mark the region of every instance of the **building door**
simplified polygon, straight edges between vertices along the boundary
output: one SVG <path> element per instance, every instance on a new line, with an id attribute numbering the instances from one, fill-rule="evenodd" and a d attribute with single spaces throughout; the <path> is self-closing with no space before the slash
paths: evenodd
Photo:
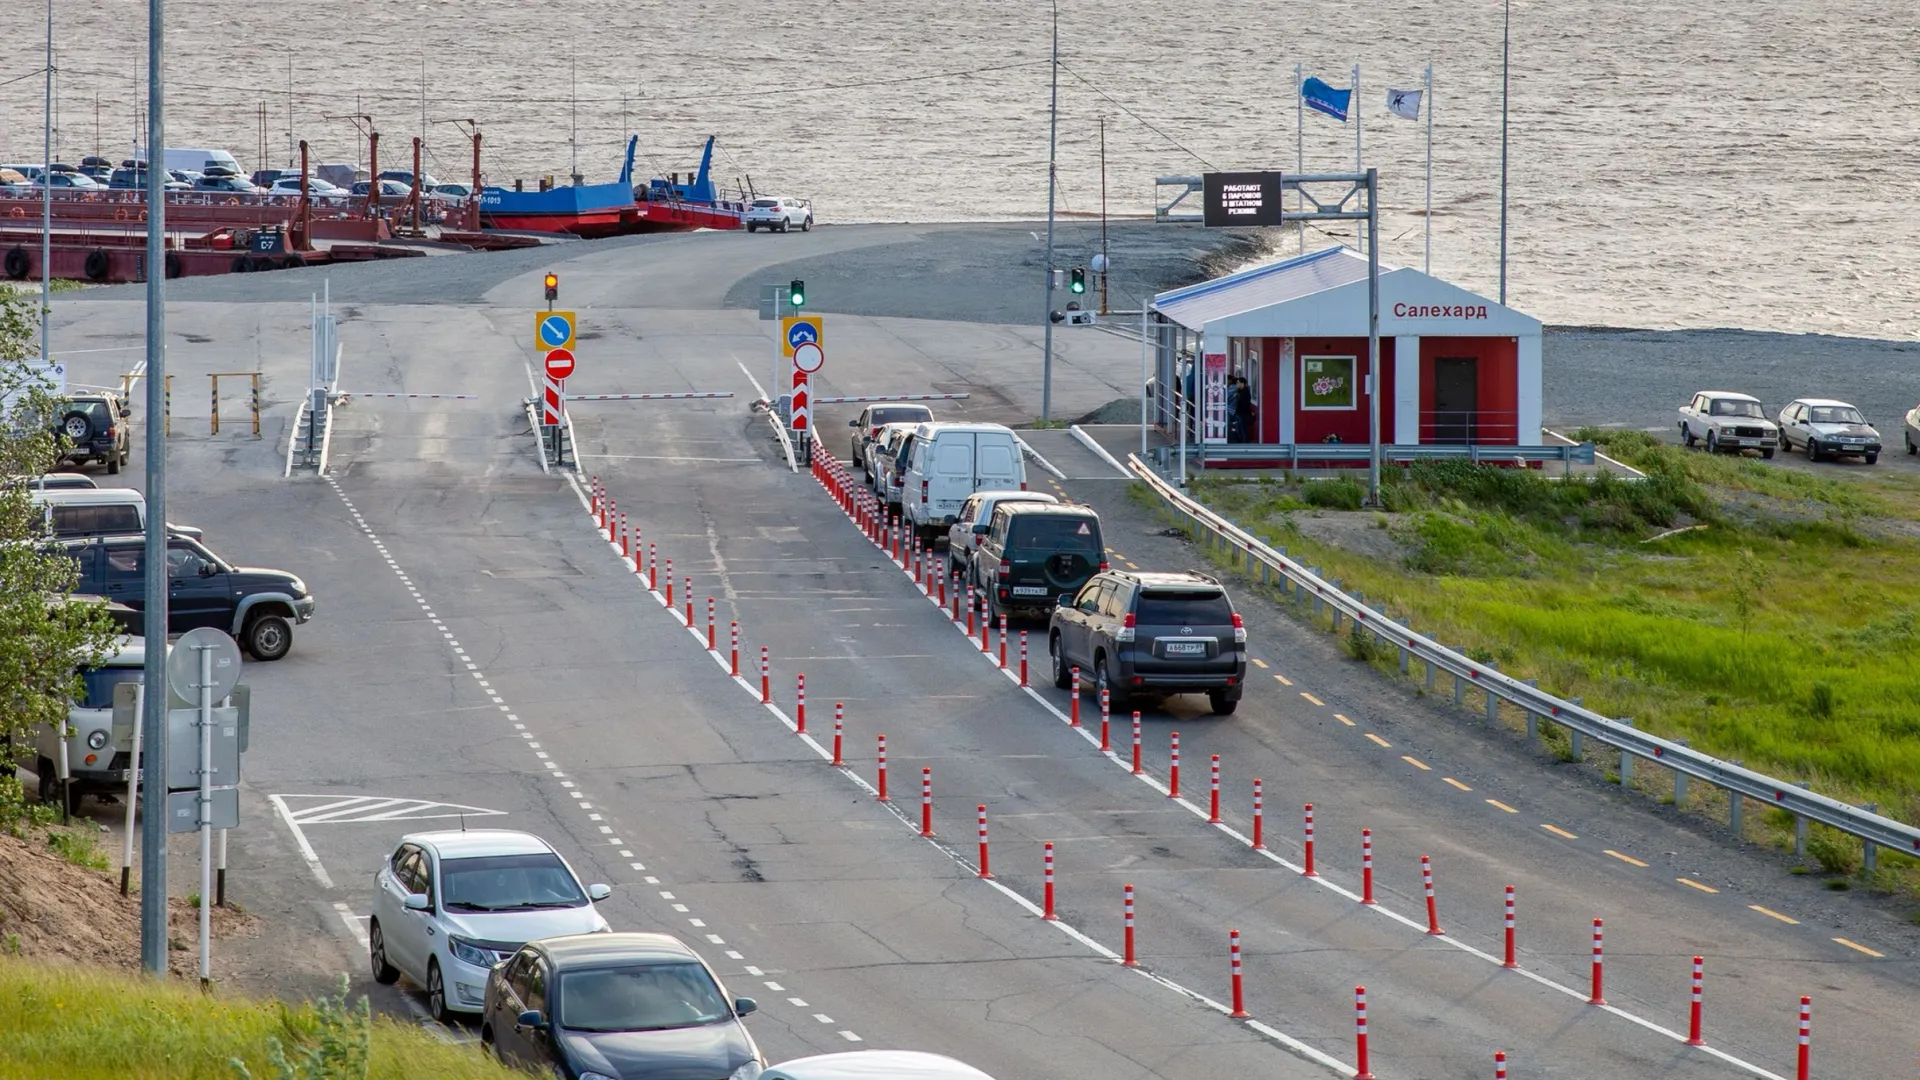
<path id="1" fill-rule="evenodd" d="M 1440 444 L 1469 444 L 1475 441 L 1478 432 L 1477 413 L 1477 357 L 1440 357 L 1435 360 L 1433 405 L 1432 442 Z"/>

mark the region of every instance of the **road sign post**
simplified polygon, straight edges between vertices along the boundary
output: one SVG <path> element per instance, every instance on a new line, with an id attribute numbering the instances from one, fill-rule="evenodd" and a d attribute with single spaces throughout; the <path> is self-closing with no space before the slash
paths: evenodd
<path id="1" fill-rule="evenodd" d="M 794 436 L 796 455 L 804 463 L 810 461 L 812 425 L 812 377 L 824 364 L 823 337 L 823 319 L 817 315 L 793 315 L 782 318 L 781 353 L 788 362 L 790 397 L 788 425 Z"/>
<path id="2" fill-rule="evenodd" d="M 542 420 L 542 444 L 552 463 L 563 464 L 561 429 L 565 422 L 564 381 L 574 372 L 575 360 L 573 349 L 576 338 L 575 312 L 570 311 L 536 311 L 535 347 L 544 357 L 544 374 Z"/>
<path id="3" fill-rule="evenodd" d="M 165 660 L 169 696 L 175 700 L 198 703 L 195 707 L 169 710 L 168 832 L 200 832 L 201 866 L 199 897 L 199 976 L 203 987 L 210 986 L 210 923 L 213 900 L 213 832 L 238 825 L 238 778 L 244 726 L 241 708 L 215 708 L 215 701 L 232 696 L 244 706 L 250 696 L 236 691 L 242 664 L 239 648 L 232 638 L 218 629 L 202 627 L 183 635 Z"/>

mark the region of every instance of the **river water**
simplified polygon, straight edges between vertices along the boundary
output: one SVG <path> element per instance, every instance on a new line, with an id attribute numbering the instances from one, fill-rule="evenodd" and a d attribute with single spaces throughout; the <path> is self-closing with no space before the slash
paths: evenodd
<path id="1" fill-rule="evenodd" d="M 169 144 L 228 147 L 245 163 L 286 164 L 288 118 L 322 161 L 364 157 L 349 113 L 370 113 L 382 133 L 382 161 L 403 166 L 425 119 L 478 118 L 489 183 L 569 173 L 575 151 L 589 182 L 612 178 L 625 131 L 640 135 L 639 175 L 692 168 L 704 136 L 717 133 L 716 174 L 814 200 L 821 222 L 1001 219 L 1045 214 L 1049 11 L 1042 3 L 728 0 L 582 0 L 184 4 L 169 10 Z M 1638 0 L 1515 0 L 1512 10 L 1509 297 L 1551 323 L 1813 331 L 1884 338 L 1920 337 L 1920 4 L 1879 0 L 1713 0 L 1657 5 Z M 1361 64 L 1365 160 L 1383 175 L 1382 254 L 1395 264 L 1423 265 L 1426 126 L 1387 113 L 1386 88 L 1418 89 L 1426 63 L 1435 65 L 1432 270 L 1489 296 L 1497 293 L 1502 5 L 1496 1 L 1209 0 L 1197 13 L 1154 0 L 1068 0 L 1060 6 L 1059 179 L 1066 251 L 1086 249 L 1101 205 L 1100 118 L 1105 115 L 1106 204 L 1115 215 L 1151 212 L 1157 176 L 1296 165 L 1295 64 L 1341 88 Z M 132 138 L 147 5 L 136 0 L 55 0 L 61 158 L 125 154 Z M 39 159 L 41 85 L 34 77 L 0 87 L 0 160 Z M 39 68 L 42 9 L 27 0 L 0 5 L 0 80 Z M 1354 125 L 1306 115 L 1307 171 L 1352 168 Z M 470 153 L 453 124 L 427 124 L 429 172 L 465 181 Z M 1352 233 L 1329 227 L 1308 246 Z"/>

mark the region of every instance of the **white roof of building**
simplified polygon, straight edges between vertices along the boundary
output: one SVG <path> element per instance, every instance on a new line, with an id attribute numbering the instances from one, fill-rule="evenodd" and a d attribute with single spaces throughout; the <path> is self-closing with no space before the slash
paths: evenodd
<path id="1" fill-rule="evenodd" d="M 1157 294 L 1153 307 L 1172 321 L 1192 329 L 1237 337 L 1364 336 L 1368 333 L 1368 261 L 1348 247 L 1334 247 L 1300 257 L 1251 268 L 1213 280 Z M 1382 336 L 1533 336 L 1542 332 L 1539 320 L 1412 268 L 1380 265 L 1380 332 Z"/>

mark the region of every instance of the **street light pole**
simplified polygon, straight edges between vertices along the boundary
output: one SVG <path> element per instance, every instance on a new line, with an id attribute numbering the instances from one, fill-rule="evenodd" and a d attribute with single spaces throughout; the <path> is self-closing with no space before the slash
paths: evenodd
<path id="1" fill-rule="evenodd" d="M 1058 2 L 1054 0 L 1052 7 L 1052 32 L 1051 63 L 1052 69 L 1048 177 L 1048 205 L 1047 250 L 1043 312 L 1044 343 L 1043 348 L 1043 374 L 1041 420 L 1050 420 L 1053 327 L 1051 302 L 1054 285 L 1054 259 L 1058 81 Z"/>
<path id="2" fill-rule="evenodd" d="M 148 644 L 144 654 L 141 778 L 141 966 L 150 975 L 165 975 L 168 970 L 166 854 L 166 776 L 168 699 L 165 666 L 169 608 L 165 534 L 166 508 L 164 427 L 166 374 L 164 301 L 165 256 L 164 86 L 162 76 L 164 0 L 148 0 L 149 11 L 146 281 L 146 340 L 145 487 L 147 514 L 144 554 L 145 597 L 143 636 Z"/>
<path id="3" fill-rule="evenodd" d="M 47 0 L 46 13 L 45 103 L 43 115 L 44 162 L 41 178 L 43 193 L 43 225 L 41 270 L 42 286 L 40 356 L 43 372 L 51 373 L 50 328 L 51 319 L 50 296 L 51 270 L 51 165 L 53 161 L 51 146 L 52 88 L 54 72 L 53 53 L 53 0 Z M 60 392 L 65 392 L 65 379 L 56 382 Z"/>
<path id="4" fill-rule="evenodd" d="M 1503 32 L 1502 111 L 1501 146 L 1499 302 L 1504 306 L 1507 301 L 1508 198 L 1508 133 L 1511 0 L 1506 0 L 1504 7 Z"/>

